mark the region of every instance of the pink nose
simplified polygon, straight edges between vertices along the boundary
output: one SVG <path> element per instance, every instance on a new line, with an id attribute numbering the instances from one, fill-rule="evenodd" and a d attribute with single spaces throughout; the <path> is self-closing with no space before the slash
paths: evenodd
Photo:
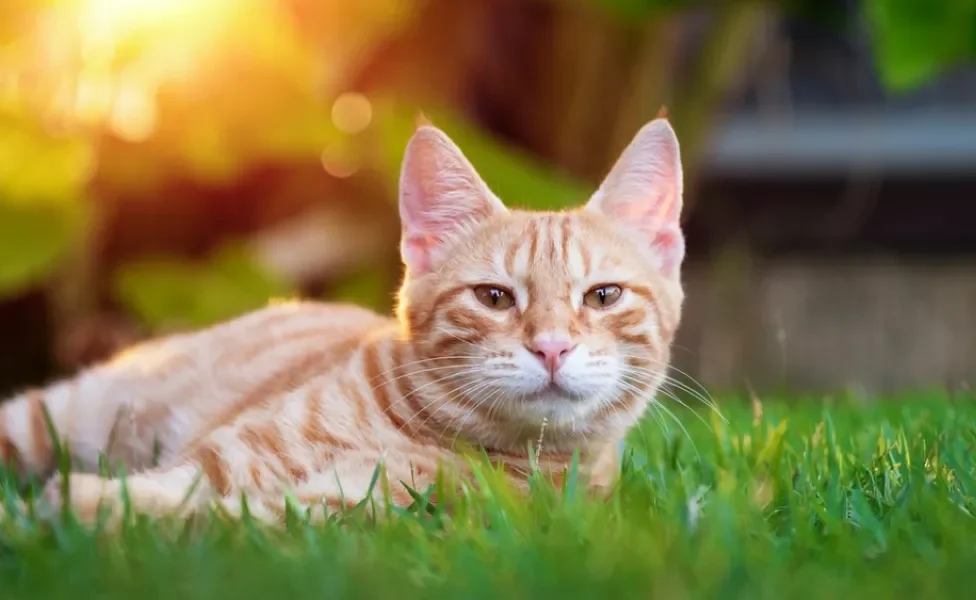
<path id="1" fill-rule="evenodd" d="M 575 346 L 569 340 L 563 339 L 541 339 L 532 343 L 530 349 L 533 353 L 546 367 L 549 372 L 553 375 L 559 369 Z"/>

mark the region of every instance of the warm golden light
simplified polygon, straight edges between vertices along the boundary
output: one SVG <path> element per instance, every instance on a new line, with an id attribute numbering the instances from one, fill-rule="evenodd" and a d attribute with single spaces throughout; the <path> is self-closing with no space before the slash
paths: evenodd
<path id="1" fill-rule="evenodd" d="M 240 2 L 229 0 L 82 0 L 78 9 L 78 25 L 84 39 L 87 58 L 98 60 L 99 52 L 134 37 L 150 35 L 154 32 L 177 25 L 186 28 L 186 38 L 172 39 L 169 43 L 180 44 L 195 36 L 195 32 L 212 27 L 230 14 Z"/>
<path id="2" fill-rule="evenodd" d="M 236 8 L 231 0 L 84 0 L 79 7 L 78 21 L 83 61 L 88 71 L 94 73 L 107 69 L 121 49 L 138 47 L 141 51 L 134 63 L 127 66 L 127 75 L 119 78 L 108 92 L 110 106 L 105 106 L 106 86 L 95 77 L 85 77 L 84 71 L 79 81 L 78 117 L 84 120 L 104 113 L 109 129 L 120 138 L 133 142 L 145 141 L 155 132 L 158 111 L 156 95 L 158 88 L 166 82 L 184 75 L 191 66 L 195 54 L 201 54 L 207 39 L 211 40 Z M 83 89 L 89 93 L 82 97 Z"/>
<path id="3" fill-rule="evenodd" d="M 113 105 L 109 120 L 109 126 L 112 132 L 122 139 L 131 142 L 141 142 L 149 138 L 155 131 L 157 110 L 155 100 L 143 86 L 134 83 L 128 85 L 124 84 L 120 86 L 115 96 Z"/>
<path id="4" fill-rule="evenodd" d="M 80 75 L 77 82 L 72 109 L 75 117 L 82 123 L 88 125 L 94 125 L 103 122 L 110 112 L 113 100 L 114 86 L 112 79 L 108 76 L 87 72 Z"/>
<path id="5" fill-rule="evenodd" d="M 37 55 L 42 62 L 41 71 L 58 85 L 51 106 L 63 119 L 86 126 L 103 126 L 125 141 L 138 142 L 150 138 L 156 131 L 159 111 L 157 92 L 163 85 L 187 80 L 198 63 L 210 57 L 230 25 L 247 9 L 265 0 L 79 0 L 50 10 L 39 22 L 34 39 L 39 46 Z"/>
<path id="6" fill-rule="evenodd" d="M 154 165 L 147 172 L 181 171 L 208 181 L 228 181 L 250 162 L 321 158 L 321 165 L 336 177 L 349 177 L 362 168 L 362 156 L 348 156 L 364 140 L 357 135 L 375 122 L 372 100 L 359 93 L 337 94 L 337 87 L 348 81 L 343 74 L 355 57 L 338 52 L 388 28 L 392 16 L 382 11 L 367 17 L 357 9 L 347 28 L 340 16 L 348 11 L 343 3 L 308 3 L 309 13 L 298 19 L 291 3 L 278 0 L 59 0 L 38 11 L 30 26 L 17 31 L 15 50 L 0 52 L 0 100 L 11 95 L 49 131 L 95 139 L 102 135 L 135 144 L 143 144 Z M 135 185 L 130 174 L 143 166 L 118 145 L 104 144 L 103 172 L 123 186 Z M 363 0 L 374 7 L 399 6 L 402 0 Z"/>

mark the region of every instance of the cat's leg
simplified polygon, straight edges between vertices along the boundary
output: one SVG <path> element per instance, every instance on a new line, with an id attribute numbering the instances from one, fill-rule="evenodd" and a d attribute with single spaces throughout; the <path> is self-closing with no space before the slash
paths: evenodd
<path id="1" fill-rule="evenodd" d="M 159 517 L 170 516 L 183 517 L 212 507 L 224 511 L 232 517 L 241 517 L 246 502 L 251 516 L 272 523 L 283 523 L 289 497 L 298 509 L 309 509 L 317 521 L 352 507 L 369 498 L 372 508 L 382 507 L 387 500 L 396 506 L 407 507 L 414 501 L 403 483 L 421 492 L 434 483 L 439 464 L 430 452 L 384 456 L 374 450 L 345 449 L 318 465 L 299 466 L 301 473 L 293 473 L 291 477 L 281 468 L 280 457 L 260 452 L 250 452 L 239 444 L 228 448 L 216 446 L 212 439 L 206 438 L 200 444 L 178 460 L 174 466 L 130 475 L 125 480 L 104 478 L 94 474 L 74 473 L 69 475 L 68 490 L 71 510 L 81 522 L 92 523 L 103 509 L 110 522 L 116 522 L 124 507 L 123 484 L 132 512 Z M 47 484 L 43 496 L 49 509 L 59 512 L 64 502 L 61 479 L 57 476 Z M 373 482 L 379 464 L 382 477 Z"/>
<path id="2" fill-rule="evenodd" d="M 117 523 L 124 511 L 126 501 L 134 514 L 144 514 L 158 517 L 169 516 L 184 516 L 194 513 L 210 496 L 210 491 L 199 473 L 190 464 L 175 467 L 135 473 L 123 479 L 102 477 L 92 473 L 69 473 L 66 482 L 60 474 L 52 477 L 44 488 L 42 510 L 48 510 L 52 516 L 59 514 L 63 507 L 66 489 L 71 511 L 78 520 L 93 525 L 103 510 L 108 524 Z"/>
<path id="3" fill-rule="evenodd" d="M 242 477 L 261 477 L 255 473 L 241 473 L 228 470 L 218 474 L 214 469 L 224 469 L 215 463 L 190 461 L 173 467 L 132 474 L 124 478 L 105 478 L 91 473 L 70 473 L 66 483 L 71 512 L 82 522 L 93 524 L 101 512 L 109 524 L 118 522 L 127 502 L 132 512 L 157 517 L 184 517 L 209 508 L 221 510 L 233 517 L 241 517 L 246 502 L 250 514 L 257 519 L 280 524 L 284 519 L 289 497 L 297 509 L 309 509 L 316 520 L 352 507 L 372 496 L 371 506 L 383 506 L 387 490 L 394 505 L 408 506 L 413 500 L 398 480 L 423 487 L 431 482 L 424 475 L 420 484 L 409 474 L 387 468 L 382 471 L 384 478 L 373 482 L 373 476 L 381 457 L 373 451 L 352 451 L 316 472 L 310 473 L 299 480 L 268 482 L 264 485 L 241 481 Z M 43 492 L 44 508 L 57 516 L 64 504 L 64 481 L 59 474 L 48 482 Z M 223 460 L 211 456 L 204 461 Z"/>
<path id="4" fill-rule="evenodd" d="M 287 492 L 250 494 L 246 499 L 248 512 L 252 517 L 274 524 L 284 524 L 289 504 L 296 510 L 309 513 L 312 522 L 323 522 L 333 515 L 349 511 L 365 502 L 367 511 L 383 512 L 387 504 L 402 508 L 410 506 L 414 501 L 406 485 L 422 494 L 436 481 L 437 465 L 429 456 L 417 455 L 410 458 L 404 454 L 382 456 L 374 450 L 356 450 L 344 452 L 326 467 L 289 486 Z M 243 500 L 240 495 L 229 495 L 218 499 L 219 506 L 232 516 L 240 516 L 243 512 Z"/>
<path id="5" fill-rule="evenodd" d="M 179 376 L 192 367 L 177 351 L 172 340 L 164 339 L 157 342 L 142 344 L 111 360 L 43 388 L 29 390 L 0 403 L 0 464 L 10 467 L 18 474 L 45 477 L 57 469 L 55 451 L 57 447 L 68 448 L 73 468 L 82 471 L 96 471 L 102 455 L 112 463 L 124 463 L 128 469 L 136 470 L 151 467 L 157 458 L 164 459 L 179 451 L 175 428 L 189 429 L 194 426 L 192 406 L 185 400 L 186 392 L 173 389 L 187 378 Z M 55 438 L 51 437 L 49 426 L 53 428 Z"/>
<path id="6" fill-rule="evenodd" d="M 33 390 L 14 397 L 0 405 L 0 461 L 20 475 L 49 476 L 56 468 L 56 448 L 61 447 L 70 452 L 72 468 L 84 471 L 95 471 L 101 455 L 120 460 L 132 468 L 139 468 L 151 464 L 153 453 L 152 435 L 132 435 L 141 425 L 148 429 L 150 424 L 135 422 L 134 401 L 138 401 L 139 391 L 125 386 L 113 386 L 113 377 L 92 371 L 75 378 L 58 382 L 46 388 Z"/>

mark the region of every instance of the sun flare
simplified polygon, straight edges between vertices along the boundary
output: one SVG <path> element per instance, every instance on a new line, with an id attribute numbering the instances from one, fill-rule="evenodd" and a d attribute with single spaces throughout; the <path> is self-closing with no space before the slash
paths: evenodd
<path id="1" fill-rule="evenodd" d="M 228 28 L 241 25 L 260 0 L 80 0 L 58 5 L 40 16 L 30 42 L 36 44 L 35 61 L 28 69 L 49 79 L 51 111 L 60 119 L 85 126 L 102 126 L 124 140 L 134 142 L 145 141 L 156 132 L 158 117 L 157 94 L 163 85 L 189 81 L 198 65 L 219 50 Z"/>

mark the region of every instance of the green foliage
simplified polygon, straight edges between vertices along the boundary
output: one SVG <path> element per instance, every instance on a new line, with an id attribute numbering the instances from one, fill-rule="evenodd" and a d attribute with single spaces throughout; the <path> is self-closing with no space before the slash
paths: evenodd
<path id="1" fill-rule="evenodd" d="M 424 116 L 449 135 L 475 166 L 492 191 L 510 205 L 540 210 L 552 210 L 577 205 L 591 193 L 585 186 L 565 175 L 555 172 L 540 161 L 492 137 L 457 114 L 446 109 L 424 107 Z M 408 139 L 416 129 L 418 111 L 402 104 L 381 100 L 377 102 L 376 143 L 378 147 L 377 164 L 391 188 L 396 189 L 400 165 Z"/>
<path id="2" fill-rule="evenodd" d="M 206 261 L 183 260 L 170 257 L 146 258 L 124 265 L 114 276 L 114 291 L 120 302 L 153 329 L 164 329 L 206 326 L 264 306 L 270 299 L 289 296 L 292 292 L 286 283 L 264 269 L 245 252 L 233 246 L 225 246 Z"/>
<path id="3" fill-rule="evenodd" d="M 58 205 L 42 204 L 27 206 L 13 206 L 0 202 L 0 298 L 20 291 L 30 286 L 42 284 L 50 272 L 59 265 L 67 252 L 71 250 L 85 223 L 83 207 L 77 204 Z"/>
<path id="4" fill-rule="evenodd" d="M 759 418 L 746 406 L 726 405 L 728 424 L 713 418 L 709 426 L 686 414 L 687 439 L 675 425 L 667 435 L 649 418 L 631 438 L 619 488 L 606 501 L 596 500 L 570 482 L 560 490 L 538 479 L 528 502 L 510 493 L 490 471 L 483 471 L 484 492 L 445 494 L 454 510 L 430 504 L 428 490 L 413 490 L 414 507 L 374 518 L 365 504 L 325 526 L 306 525 L 299 510 L 290 516 L 288 532 L 265 530 L 246 519 L 239 523 L 218 519 L 185 527 L 141 519 L 114 538 L 89 532 L 71 523 L 42 523 L 23 514 L 1 524 L 0 585 L 5 598 L 57 598 L 82 589 L 101 598 L 328 598 L 771 598 L 881 597 L 885 598 L 968 597 L 976 555 L 976 458 L 976 406 L 970 396 L 953 405 L 942 395 L 900 403 L 867 405 L 806 403 L 795 405 L 767 402 Z M 7 510 L 12 510 L 12 481 L 3 485 Z"/>
<path id="5" fill-rule="evenodd" d="M 976 58 L 976 0 L 864 0 L 863 7 L 872 33 L 874 54 L 878 71 L 885 85 L 893 91 L 905 91 L 919 87 L 957 66 Z M 633 21 L 653 18 L 663 12 L 695 7 L 700 8 L 713 7 L 720 3 L 704 0 L 588 0 L 588 2 L 626 20 Z M 796 18 L 838 24 L 838 4 L 814 0 L 783 0 L 770 6 L 778 6 L 786 13 Z"/>
<path id="6" fill-rule="evenodd" d="M 87 222 L 87 206 L 84 202 L 84 185 L 93 168 L 94 156 L 91 146 L 81 138 L 45 135 L 38 124 L 22 106 L 0 96 L 0 298 L 41 282 L 56 267 L 78 238 Z"/>
<path id="7" fill-rule="evenodd" d="M 879 70 L 886 85 L 892 89 L 900 91 L 917 87 L 953 68 L 976 57 L 976 0 L 867 0 L 864 6 L 873 31 L 875 54 Z"/>
<path id="8" fill-rule="evenodd" d="M 700 1 L 690 0 L 587 0 L 592 4 L 606 10 L 611 14 L 629 20 L 647 19 L 666 11 L 701 3 Z"/>
<path id="9" fill-rule="evenodd" d="M 329 300 L 337 302 L 348 302 L 383 313 L 390 313 L 393 303 L 393 299 L 389 292 L 390 275 L 384 269 L 372 268 L 366 268 L 350 274 L 342 278 L 330 291 Z"/>

